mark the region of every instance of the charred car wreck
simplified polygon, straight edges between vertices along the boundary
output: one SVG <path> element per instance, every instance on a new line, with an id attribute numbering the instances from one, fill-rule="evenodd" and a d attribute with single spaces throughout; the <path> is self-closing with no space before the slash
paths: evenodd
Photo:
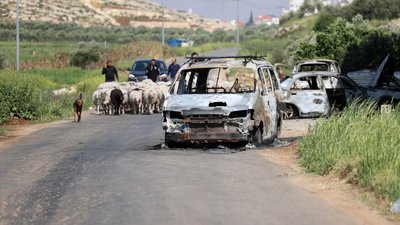
<path id="1" fill-rule="evenodd" d="M 352 101 L 357 98 L 365 98 L 365 91 L 360 87 L 351 79 L 345 76 L 339 76 L 339 74 L 335 72 L 301 72 L 293 75 L 281 83 L 283 94 L 283 102 L 286 104 L 285 117 L 289 119 L 304 117 L 315 117 L 328 114 L 333 109 L 341 110 L 345 107 Z"/>
<path id="2" fill-rule="evenodd" d="M 170 88 L 170 94 L 164 103 L 163 120 L 163 128 L 165 132 L 165 141 L 167 145 L 172 146 L 187 143 L 201 144 L 232 143 L 244 145 L 250 142 L 258 144 L 274 139 L 277 135 L 280 128 L 282 118 L 278 108 L 277 93 L 280 93 L 280 87 L 276 71 L 270 63 L 254 57 L 206 57 L 198 61 L 183 66 Z"/>

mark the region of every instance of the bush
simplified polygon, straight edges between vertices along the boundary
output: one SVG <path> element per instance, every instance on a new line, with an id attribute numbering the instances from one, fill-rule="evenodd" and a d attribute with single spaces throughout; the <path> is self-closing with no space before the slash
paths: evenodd
<path id="1" fill-rule="evenodd" d="M 0 69 L 4 69 L 6 65 L 6 58 L 4 54 L 0 51 Z"/>
<path id="2" fill-rule="evenodd" d="M 354 103 L 347 109 L 341 113 L 335 114 L 329 118 L 320 121 L 302 141 L 299 149 L 300 161 L 307 171 L 322 175 L 333 174 L 350 182 L 372 191 L 378 196 L 391 201 L 399 198 L 400 188 L 400 156 L 399 152 L 400 146 L 400 140 L 398 134 L 400 127 L 400 115 L 399 108 L 388 113 L 379 113 L 376 109 L 376 104 L 372 103 Z"/>
<path id="3" fill-rule="evenodd" d="M 1 110 L 1 114 L 0 119 L 2 123 L 10 119 L 11 115 L 12 116 L 25 119 L 36 119 L 38 115 L 38 108 L 36 94 L 32 85 L 31 79 L 23 75 L 18 75 L 11 73 L 5 73 L 0 75 L 0 95 L 3 109 Z"/>
<path id="4" fill-rule="evenodd" d="M 100 59 L 100 54 L 97 52 L 90 49 L 81 49 L 83 50 L 79 50 L 72 55 L 70 64 L 73 66 L 82 67 L 80 68 L 85 69 L 89 64 L 98 62 Z"/>

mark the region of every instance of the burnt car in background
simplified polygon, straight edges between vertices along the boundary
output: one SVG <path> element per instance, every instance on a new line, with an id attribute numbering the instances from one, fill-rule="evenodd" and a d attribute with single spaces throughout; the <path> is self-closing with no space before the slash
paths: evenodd
<path id="1" fill-rule="evenodd" d="M 163 115 L 163 128 L 165 132 L 165 143 L 169 146 L 175 146 L 183 144 L 233 144 L 244 145 L 248 143 L 260 144 L 274 139 L 278 134 L 282 121 L 282 114 L 278 109 L 277 93 L 281 92 L 277 74 L 274 67 L 268 62 L 262 59 L 254 57 L 202 57 L 183 66 L 170 88 L 170 95 L 165 99 Z"/>
<path id="2" fill-rule="evenodd" d="M 357 98 L 366 98 L 365 90 L 359 86 L 352 80 L 345 76 L 341 76 L 335 72 L 300 72 L 295 74 L 294 74 L 281 83 L 281 87 L 283 92 L 283 98 L 282 102 L 285 103 L 286 107 L 284 115 L 286 119 L 291 119 L 303 117 L 316 117 L 329 114 L 332 109 L 336 109 L 341 110 Z"/>
<path id="3" fill-rule="evenodd" d="M 368 99 L 378 102 L 378 106 L 385 104 L 396 104 L 400 103 L 400 80 L 394 76 L 395 67 L 395 63 L 390 53 L 383 61 L 376 71 L 375 76 L 373 76 L 369 83 L 368 87 L 366 89 L 366 94 Z"/>
<path id="4" fill-rule="evenodd" d="M 313 60 L 308 60 L 297 62 L 293 69 L 293 74 L 301 72 L 313 72 L 311 71 L 317 72 L 315 71 L 323 72 L 323 71 L 327 72 L 331 72 L 339 74 L 341 73 L 341 70 L 339 65 L 337 61 L 333 60 L 325 59 L 311 59 Z"/>

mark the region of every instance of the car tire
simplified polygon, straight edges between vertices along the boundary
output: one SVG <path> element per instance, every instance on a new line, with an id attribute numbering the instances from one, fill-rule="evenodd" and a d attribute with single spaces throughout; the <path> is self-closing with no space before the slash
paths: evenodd
<path id="1" fill-rule="evenodd" d="M 169 148 L 177 148 L 178 146 L 178 144 L 176 142 L 172 141 L 167 138 L 167 134 L 165 131 L 165 145 Z"/>
<path id="2" fill-rule="evenodd" d="M 285 114 L 284 112 L 286 119 L 295 119 L 299 118 L 299 112 L 297 108 L 294 105 L 288 104 L 286 106 Z"/>
<path id="3" fill-rule="evenodd" d="M 250 143 L 256 146 L 259 146 L 263 144 L 262 134 L 263 136 L 262 128 L 258 127 L 258 128 L 252 131 L 250 138 Z"/>

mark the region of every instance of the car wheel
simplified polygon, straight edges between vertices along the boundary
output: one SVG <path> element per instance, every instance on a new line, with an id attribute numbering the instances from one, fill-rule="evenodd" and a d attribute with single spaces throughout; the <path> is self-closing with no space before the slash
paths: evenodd
<path id="1" fill-rule="evenodd" d="M 294 106 L 290 104 L 287 104 L 286 106 L 285 115 L 286 119 L 296 119 L 300 116 L 299 115 L 298 109 Z"/>
<path id="2" fill-rule="evenodd" d="M 262 128 L 259 127 L 251 133 L 250 141 L 252 145 L 258 146 L 262 144 L 263 144 L 263 137 L 262 139 L 263 133 Z"/>
<path id="3" fill-rule="evenodd" d="M 169 148 L 175 148 L 180 147 L 177 145 L 179 144 L 171 140 L 167 137 L 167 133 L 165 131 L 165 145 Z"/>

